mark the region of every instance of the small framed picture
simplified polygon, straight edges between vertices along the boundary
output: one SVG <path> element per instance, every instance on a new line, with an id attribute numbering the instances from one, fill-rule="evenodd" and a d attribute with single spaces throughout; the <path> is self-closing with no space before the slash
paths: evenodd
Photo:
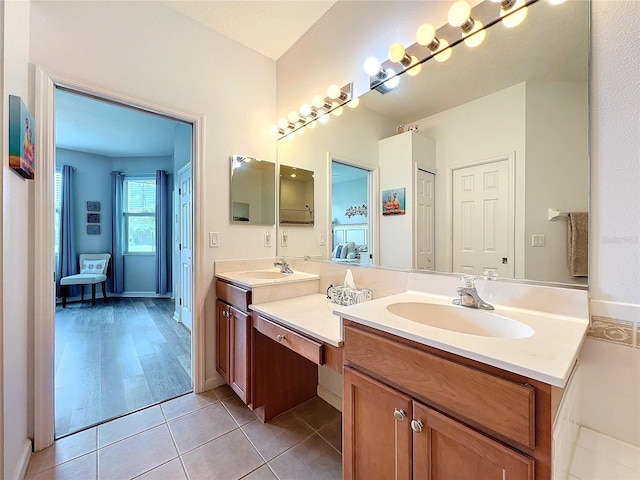
<path id="1" fill-rule="evenodd" d="M 382 192 L 382 215 L 405 215 L 405 188 L 397 188 L 390 190 L 386 190 Z"/>
<path id="2" fill-rule="evenodd" d="M 87 226 L 87 234 L 90 235 L 100 235 L 101 232 L 100 225 L 92 224 L 88 225 Z"/>
<path id="3" fill-rule="evenodd" d="M 100 214 L 92 213 L 88 214 L 87 215 L 87 223 L 95 224 L 99 224 L 100 222 Z"/>
<path id="4" fill-rule="evenodd" d="M 94 201 L 87 201 L 87 211 L 92 212 L 99 212 L 100 210 L 100 202 Z"/>

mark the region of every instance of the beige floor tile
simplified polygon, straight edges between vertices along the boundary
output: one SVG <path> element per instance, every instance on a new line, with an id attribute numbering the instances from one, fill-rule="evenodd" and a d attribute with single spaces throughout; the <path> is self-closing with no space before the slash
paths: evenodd
<path id="1" fill-rule="evenodd" d="M 96 450 L 97 443 L 96 438 L 96 427 L 88 429 L 58 440 L 49 448 L 34 453 L 31 457 L 27 473 L 29 475 L 37 473 L 91 452 Z"/>
<path id="2" fill-rule="evenodd" d="M 255 414 L 247 405 L 246 406 L 239 397 L 234 395 L 221 401 L 225 407 L 229 412 L 237 424 L 241 426 L 254 420 L 257 418 Z"/>
<path id="3" fill-rule="evenodd" d="M 301 418 L 314 429 L 317 430 L 330 423 L 340 416 L 341 418 L 341 412 L 319 397 L 314 397 L 314 398 L 293 409 L 293 412 Z"/>
<path id="4" fill-rule="evenodd" d="M 232 396 L 236 395 L 234 391 L 232 390 L 230 386 L 225 384 L 216 388 L 213 390 L 219 399 L 221 400 L 232 397 Z"/>
<path id="5" fill-rule="evenodd" d="M 342 456 L 318 435 L 315 434 L 268 463 L 280 480 L 337 480 L 342 478 Z"/>
<path id="6" fill-rule="evenodd" d="M 241 427 L 247 436 L 262 456 L 268 461 L 300 442 L 314 433 L 310 427 L 297 416 L 290 412 L 282 415 L 266 423 L 257 420 Z"/>
<path id="7" fill-rule="evenodd" d="M 334 447 L 338 452 L 342 453 L 342 420 L 341 416 L 335 419 L 328 424 L 318 430 L 319 435 L 320 435 Z"/>
<path id="8" fill-rule="evenodd" d="M 187 477 L 182 465 L 181 461 L 177 458 L 158 467 L 136 478 L 138 480 L 187 480 Z"/>
<path id="9" fill-rule="evenodd" d="M 236 429 L 214 440 L 183 455 L 182 459 L 190 480 L 214 480 L 218 479 L 223 480 L 238 479 L 251 472 L 263 464 L 263 460 L 240 430 Z"/>
<path id="10" fill-rule="evenodd" d="M 254 471 L 245 477 L 243 477 L 243 480 L 277 480 L 277 478 L 267 465 L 263 465 L 263 466 Z"/>
<path id="11" fill-rule="evenodd" d="M 61 464 L 47 470 L 42 471 L 34 475 L 27 474 L 24 480 L 89 480 L 97 478 L 96 471 L 96 452 L 93 452 Z"/>
<path id="12" fill-rule="evenodd" d="M 165 416 L 168 421 L 197 410 L 218 401 L 218 398 L 212 389 L 211 390 L 198 394 L 190 393 L 163 403 L 160 405 Z"/>
<path id="13" fill-rule="evenodd" d="M 177 457 L 177 452 L 167 426 L 163 424 L 105 447 L 98 451 L 98 471 L 100 480 L 119 480 L 131 478 L 146 472 Z"/>
<path id="14" fill-rule="evenodd" d="M 110 444 L 164 423 L 165 419 L 160 407 L 156 405 L 111 421 L 98 426 L 98 442 L 99 448 Z"/>
<path id="15" fill-rule="evenodd" d="M 194 412 L 180 417 L 170 422 L 169 427 L 179 451 L 182 454 L 218 437 L 236 428 L 238 426 L 221 403 L 217 402 Z"/>

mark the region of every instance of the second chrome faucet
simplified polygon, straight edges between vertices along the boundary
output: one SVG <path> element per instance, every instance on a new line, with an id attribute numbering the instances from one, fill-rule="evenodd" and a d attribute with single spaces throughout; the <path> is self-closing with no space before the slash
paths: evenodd
<path id="1" fill-rule="evenodd" d="M 471 275 L 462 276 L 462 279 L 464 286 L 457 288 L 457 293 L 459 298 L 453 299 L 452 304 L 473 308 L 489 310 L 494 310 L 494 307 L 480 298 L 475 286 L 475 277 Z"/>

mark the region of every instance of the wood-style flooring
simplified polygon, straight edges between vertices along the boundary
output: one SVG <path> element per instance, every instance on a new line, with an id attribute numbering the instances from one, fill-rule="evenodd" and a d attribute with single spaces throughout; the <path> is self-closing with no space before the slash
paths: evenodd
<path id="1" fill-rule="evenodd" d="M 161 402 L 192 390 L 191 373 L 191 333 L 173 319 L 174 300 L 153 298 L 110 298 L 108 304 L 99 299 L 93 308 L 90 301 L 68 304 L 66 308 L 56 307 L 55 353 L 55 434 L 57 438 L 153 404 Z"/>

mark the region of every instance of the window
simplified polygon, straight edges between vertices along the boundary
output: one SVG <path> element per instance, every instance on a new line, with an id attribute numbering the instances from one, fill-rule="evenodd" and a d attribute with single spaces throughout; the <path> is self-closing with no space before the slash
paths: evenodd
<path id="1" fill-rule="evenodd" d="M 125 239 L 126 239 L 124 253 L 154 253 L 156 244 L 155 235 L 156 231 L 155 222 L 156 186 L 155 177 L 125 177 L 123 188 L 123 204 Z"/>

